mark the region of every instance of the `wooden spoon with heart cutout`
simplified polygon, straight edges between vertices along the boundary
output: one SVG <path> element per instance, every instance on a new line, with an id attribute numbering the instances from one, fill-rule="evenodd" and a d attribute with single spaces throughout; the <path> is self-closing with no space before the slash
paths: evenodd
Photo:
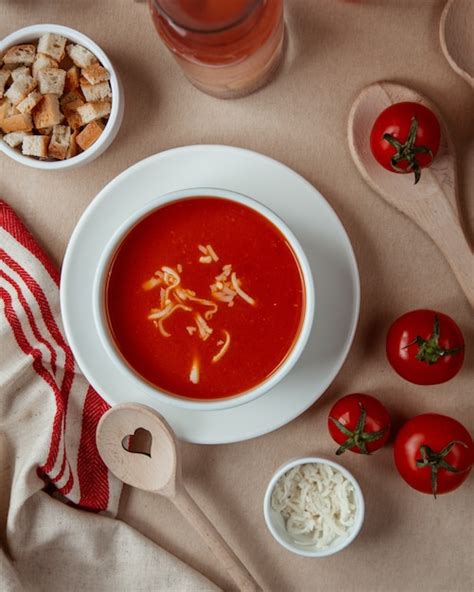
<path id="1" fill-rule="evenodd" d="M 458 213 L 457 194 L 456 165 L 453 145 L 446 125 L 436 107 L 427 99 L 412 89 L 390 82 L 377 82 L 363 89 L 353 104 L 349 115 L 348 128 L 348 142 L 353 159 L 363 178 L 383 199 L 406 215 L 429 235 L 444 255 L 453 271 L 470 304 L 474 309 L 474 255 L 465 237 Z M 437 155 L 433 163 L 429 168 L 423 169 L 420 182 L 415 186 L 412 175 L 396 174 L 386 170 L 378 164 L 371 152 L 369 139 L 373 124 L 380 113 L 391 104 L 404 101 L 412 101 L 424 104 L 436 114 L 440 123 L 442 132 L 441 144 Z"/>
<path id="2" fill-rule="evenodd" d="M 242 563 L 188 493 L 183 483 L 178 442 L 172 429 L 158 412 L 146 406 L 130 403 L 113 407 L 103 415 L 98 425 L 96 439 L 99 452 L 104 462 L 115 476 L 125 483 L 137 488 L 159 494 L 170 499 L 203 538 L 211 550 L 241 590 L 251 592 L 261 591 L 260 587 Z M 149 446 L 149 453 L 135 453 L 126 447 L 126 440 L 140 430 L 149 432 L 151 439 Z"/>

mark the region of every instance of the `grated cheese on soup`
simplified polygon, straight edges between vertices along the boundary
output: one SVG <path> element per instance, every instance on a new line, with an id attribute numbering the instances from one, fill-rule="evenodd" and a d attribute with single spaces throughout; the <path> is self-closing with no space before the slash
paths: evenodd
<path id="1" fill-rule="evenodd" d="M 309 463 L 297 466 L 286 472 L 278 481 L 273 491 L 271 501 L 272 508 L 281 514 L 285 522 L 285 527 L 288 533 L 293 536 L 298 543 L 306 545 L 313 545 L 318 549 L 324 549 L 347 537 L 354 524 L 357 509 L 353 484 L 339 471 L 328 465 L 321 463 Z"/>
<path id="2" fill-rule="evenodd" d="M 209 324 L 219 307 L 217 303 L 208 299 L 197 297 L 196 292 L 184 287 L 181 282 L 181 276 L 184 267 L 179 263 L 175 269 L 168 266 L 164 266 L 154 272 L 152 277 L 143 282 L 142 287 L 146 292 L 159 288 L 159 307 L 152 308 L 148 315 L 148 319 L 153 322 L 163 337 L 167 338 L 171 337 L 171 333 L 166 329 L 164 324 L 177 310 L 192 314 L 195 325 L 186 325 L 186 331 L 191 337 L 195 334 L 203 341 L 207 341 L 212 335 L 214 330 Z M 232 269 L 232 264 L 222 266 L 222 272 L 215 279 L 215 283 L 210 285 L 211 296 L 219 302 L 223 302 L 232 307 L 237 296 L 250 305 L 255 305 L 255 300 L 241 288 L 241 281 Z M 217 341 L 218 351 L 212 358 L 212 363 L 218 363 L 227 352 L 230 346 L 231 337 L 228 331 L 223 330 L 224 339 Z M 201 254 L 199 261 L 208 264 L 220 260 L 211 244 L 203 245 L 199 244 L 198 249 Z M 192 384 L 199 384 L 200 373 L 199 362 L 195 360 L 190 370 L 189 379 Z M 205 308 L 202 314 L 194 309 L 195 305 L 199 305 Z"/>

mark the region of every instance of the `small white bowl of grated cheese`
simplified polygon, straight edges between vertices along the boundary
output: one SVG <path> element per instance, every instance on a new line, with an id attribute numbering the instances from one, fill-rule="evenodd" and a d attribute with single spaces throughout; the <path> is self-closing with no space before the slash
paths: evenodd
<path id="1" fill-rule="evenodd" d="M 289 461 L 276 471 L 267 488 L 264 500 L 264 514 L 267 525 L 272 535 L 283 547 L 296 554 L 309 557 L 325 557 L 341 551 L 353 541 L 361 530 L 364 518 L 364 498 L 359 485 L 351 473 L 337 463 L 320 457 L 306 457 Z"/>

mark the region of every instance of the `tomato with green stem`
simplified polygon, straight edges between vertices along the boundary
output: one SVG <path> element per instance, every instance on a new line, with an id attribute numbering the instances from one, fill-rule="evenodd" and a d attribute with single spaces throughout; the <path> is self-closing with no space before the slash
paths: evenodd
<path id="1" fill-rule="evenodd" d="M 391 326 L 387 334 L 386 345 L 386 352 L 388 360 L 393 369 L 402 377 L 408 381 L 420 385 L 432 385 L 444 383 L 454 377 L 462 367 L 464 358 L 464 339 L 461 331 L 453 319 L 443 313 L 427 309 L 421 309 L 408 312 L 397 319 Z"/>
<path id="2" fill-rule="evenodd" d="M 404 424 L 398 433 L 394 445 L 394 458 L 396 466 L 402 478 L 413 488 L 421 492 L 434 494 L 435 499 L 438 494 L 447 493 L 456 489 L 465 481 L 469 474 L 474 460 L 474 447 L 472 439 L 469 433 L 460 422 L 450 417 L 433 413 L 429 413 L 413 417 Z"/>
<path id="3" fill-rule="evenodd" d="M 330 411 L 328 419 L 328 429 L 333 439 L 340 445 L 335 454 L 340 456 L 347 450 L 357 453 L 369 454 L 379 449 L 388 441 L 390 434 L 390 417 L 388 411 L 375 397 L 365 394 L 354 393 L 343 397 L 337 401 Z"/>
<path id="4" fill-rule="evenodd" d="M 382 111 L 374 123 L 370 136 L 370 144 L 373 155 L 380 165 L 391 172 L 400 173 L 414 173 L 415 179 L 415 185 L 420 180 L 421 170 L 431 165 L 439 149 L 441 133 L 440 125 L 437 118 L 433 112 L 422 104 L 411 102 L 401 102 L 392 105 Z"/>

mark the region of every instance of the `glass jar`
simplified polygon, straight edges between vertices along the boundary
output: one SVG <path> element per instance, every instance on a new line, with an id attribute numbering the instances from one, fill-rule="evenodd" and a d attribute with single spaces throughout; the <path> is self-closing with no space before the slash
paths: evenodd
<path id="1" fill-rule="evenodd" d="M 202 91 L 220 98 L 234 98 L 251 93 L 263 86 L 272 78 L 281 61 L 284 43 L 283 0 L 148 0 L 155 26 L 162 40 L 174 56 L 187 78 Z"/>

